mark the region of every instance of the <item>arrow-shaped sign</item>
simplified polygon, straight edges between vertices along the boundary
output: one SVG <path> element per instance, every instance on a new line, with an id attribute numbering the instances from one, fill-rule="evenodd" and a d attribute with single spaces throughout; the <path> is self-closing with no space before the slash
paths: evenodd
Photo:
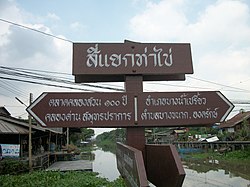
<path id="1" fill-rule="evenodd" d="M 233 104 L 220 92 L 161 92 L 133 94 L 131 93 L 81 93 L 77 92 L 73 93 L 51 92 L 53 93 L 43 93 L 26 109 L 42 126 L 49 127 L 122 127 L 141 126 L 139 127 L 154 126 L 189 126 L 193 125 L 200 126 L 224 121 L 233 108 Z"/>
<path id="2" fill-rule="evenodd" d="M 212 124 L 224 121 L 234 107 L 234 106 L 221 92 L 217 91 L 204 91 L 202 92 L 162 92 L 146 93 L 140 94 L 140 97 L 138 99 L 140 103 L 138 106 L 138 111 L 137 113 L 141 116 L 138 116 L 138 124 L 142 124 L 146 126 L 189 126 L 193 125 L 200 126 L 208 124 Z"/>
<path id="3" fill-rule="evenodd" d="M 53 127 L 110 127 L 127 126 L 134 123 L 133 99 L 133 95 L 124 93 L 82 93 L 78 92 L 72 93 L 54 93 L 44 93 L 39 96 L 27 109 L 31 116 L 33 116 L 42 126 Z"/>

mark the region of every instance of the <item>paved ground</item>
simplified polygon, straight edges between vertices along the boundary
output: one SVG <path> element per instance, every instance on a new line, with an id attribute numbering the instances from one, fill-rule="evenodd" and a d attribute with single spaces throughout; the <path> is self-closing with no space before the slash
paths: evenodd
<path id="1" fill-rule="evenodd" d="M 81 171 L 91 171 L 93 170 L 93 166 L 91 161 L 83 160 L 78 160 L 74 161 L 59 161 L 54 163 L 49 167 L 45 170 L 50 171 Z"/>

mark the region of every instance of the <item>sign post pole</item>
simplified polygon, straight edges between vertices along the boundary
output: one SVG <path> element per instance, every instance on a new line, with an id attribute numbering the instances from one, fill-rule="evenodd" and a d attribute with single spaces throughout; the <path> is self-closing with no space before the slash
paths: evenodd
<path id="1" fill-rule="evenodd" d="M 139 43 L 127 41 L 123 43 L 73 43 L 73 74 L 77 83 L 88 82 L 125 82 L 125 93 L 44 93 L 33 103 L 26 109 L 43 127 L 90 127 L 94 128 L 101 127 L 126 127 L 126 145 L 119 146 L 118 153 L 118 166 L 133 186 L 138 186 L 134 179 L 135 173 L 142 174 L 146 178 L 145 167 L 134 167 L 133 163 L 145 164 L 150 179 L 160 187 L 168 185 L 178 187 L 182 185 L 185 175 L 182 165 L 174 146 L 154 146 L 146 145 L 145 130 L 146 127 L 162 127 L 195 126 L 206 125 L 224 121 L 234 106 L 219 92 L 173 92 L 151 93 L 147 92 L 143 93 L 143 81 L 158 81 L 185 80 L 185 74 L 193 74 L 193 69 L 190 44 L 164 43 Z M 137 171 L 131 173 L 130 168 L 140 168 L 131 171 Z M 137 154 L 136 158 L 133 154 Z"/>
<path id="2" fill-rule="evenodd" d="M 137 127 L 133 126 L 135 127 L 130 127 L 126 128 L 126 144 L 139 150 L 142 151 L 143 156 L 145 159 L 145 128 L 143 127 Z M 143 80 L 142 76 L 126 76 L 125 79 L 125 89 L 126 93 L 131 92 L 136 94 L 144 92 L 143 91 Z"/>
<path id="3" fill-rule="evenodd" d="M 31 166 L 33 166 L 32 159 L 32 118 L 30 114 L 28 115 L 29 121 L 29 152 L 28 150 L 29 156 L 29 169 L 31 173 L 33 171 L 33 167 Z M 33 99 L 32 100 L 33 96 L 31 92 L 30 95 L 29 104 L 31 104 Z"/>

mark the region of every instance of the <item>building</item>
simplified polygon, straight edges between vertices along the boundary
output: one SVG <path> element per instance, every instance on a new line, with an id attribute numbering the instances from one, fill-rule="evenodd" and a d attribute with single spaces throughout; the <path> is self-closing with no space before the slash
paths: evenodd
<path id="1" fill-rule="evenodd" d="M 227 121 L 224 122 L 220 124 L 219 128 L 223 131 L 225 132 L 234 133 L 242 129 L 242 125 L 244 121 L 247 121 L 249 126 L 250 126 L 250 111 L 244 112 L 245 111 L 240 111 L 239 113 Z"/>
<path id="2" fill-rule="evenodd" d="M 18 147 L 19 149 L 17 156 L 21 158 L 24 158 L 28 156 L 29 124 L 27 120 L 18 119 L 11 116 L 5 107 L 0 107 L 0 144 L 5 146 L 12 145 Z M 51 151 L 51 144 L 55 145 L 59 149 L 63 145 L 65 145 L 66 141 L 66 137 L 63 133 L 61 128 L 46 128 L 42 127 L 34 122 L 32 122 L 32 155 L 38 155 L 47 151 Z M 4 157 L 4 152 L 3 155 Z"/>

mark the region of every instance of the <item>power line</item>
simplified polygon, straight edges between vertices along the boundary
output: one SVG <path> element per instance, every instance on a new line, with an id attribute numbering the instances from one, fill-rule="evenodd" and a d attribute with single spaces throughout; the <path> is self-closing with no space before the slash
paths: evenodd
<path id="1" fill-rule="evenodd" d="M 250 92 L 250 90 L 243 89 L 235 87 L 229 86 L 222 84 L 210 81 L 202 79 L 189 76 L 186 76 L 192 79 L 198 80 L 204 82 L 217 85 L 220 86 L 227 87 L 228 88 L 240 90 Z"/>
<path id="2" fill-rule="evenodd" d="M 0 18 L 0 21 L 17 26 L 18 27 L 19 27 L 33 31 L 43 34 L 47 36 L 51 37 L 68 42 L 73 43 L 73 41 L 56 36 L 39 30 L 23 25 L 17 23 L 4 19 Z M 206 80 L 204 80 L 202 79 L 189 76 L 188 76 L 189 78 L 205 82 L 212 84 L 219 85 L 219 86 L 223 86 L 220 90 L 225 87 L 226 87 L 239 90 L 244 91 L 250 92 L 250 90 L 243 89 L 230 86 L 225 85 L 218 83 Z M 208 89 L 206 88 L 196 87 L 184 86 L 178 85 L 174 85 L 180 87 L 196 88 L 203 89 Z M 120 89 L 119 89 L 118 91 L 125 91 Z M 48 73 L 49 71 L 42 71 Z M 20 70 L 25 68 L 19 68 Z M 172 85 L 167 85 L 170 86 L 174 86 Z M 111 89 L 109 88 L 104 88 L 107 89 Z M 226 91 L 228 90 L 223 90 Z M 26 70 L 28 70 L 27 68 Z M 41 71 L 39 71 L 41 72 L 43 72 Z"/>
<path id="3" fill-rule="evenodd" d="M 41 80 L 46 81 L 58 82 L 60 83 L 73 85 L 80 86 L 85 86 L 95 88 L 105 89 L 119 91 L 124 91 L 124 89 L 114 88 L 108 87 L 110 86 L 105 86 L 95 85 L 84 83 L 79 84 L 74 82 L 70 79 L 65 79 L 65 77 L 61 77 L 53 76 L 46 74 L 35 73 L 30 70 L 29 71 L 17 70 L 21 68 L 13 68 L 0 66 L 0 71 L 2 74 L 6 74 L 10 76 L 26 78 L 31 79 Z M 55 72 L 52 72 L 46 71 L 47 73 L 51 73 L 55 74 Z M 35 71 L 38 72 L 38 70 Z M 2 69 L 4 70 L 1 70 Z"/>
<path id="4" fill-rule="evenodd" d="M 75 88 L 67 86 L 64 86 L 53 84 L 44 83 L 38 82 L 27 80 L 22 80 L 14 78 L 4 77 L 0 76 L 0 79 L 3 79 L 17 81 L 22 82 L 35 84 L 49 86 L 57 87 L 62 88 L 72 89 L 84 91 L 94 91 L 92 90 L 80 88 Z"/>
<path id="5" fill-rule="evenodd" d="M 23 98 L 25 94 L 21 92 L 17 89 L 14 88 L 16 87 L 12 87 L 6 84 L 5 81 L 0 80 L 1 81 L 0 84 L 2 88 L 15 95 L 21 95 Z M 6 94 L 5 96 L 7 96 Z"/>
<path id="6" fill-rule="evenodd" d="M 65 39 L 61 37 L 56 36 L 42 31 L 36 29 L 23 25 L 13 22 L 0 18 L 0 21 L 13 25 L 17 26 L 18 27 L 24 28 L 29 30 L 37 32 L 45 35 L 51 37 L 61 40 L 71 43 L 73 43 L 71 40 Z"/>

